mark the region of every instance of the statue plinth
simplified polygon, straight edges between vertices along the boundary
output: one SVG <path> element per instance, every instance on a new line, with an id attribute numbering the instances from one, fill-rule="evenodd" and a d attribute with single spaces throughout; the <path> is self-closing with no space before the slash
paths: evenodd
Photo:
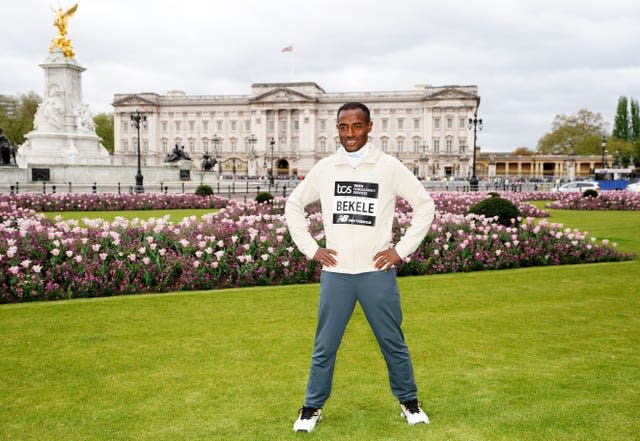
<path id="1" fill-rule="evenodd" d="M 101 145 L 100 140 L 95 131 L 95 126 L 87 105 L 83 103 L 82 96 L 81 74 L 85 69 L 73 58 L 66 57 L 60 48 L 55 48 L 41 66 L 45 72 L 45 91 L 43 101 L 39 106 L 34 119 L 34 130 L 26 135 L 27 140 L 18 151 L 16 160 L 19 166 L 25 168 L 31 163 L 42 164 L 87 164 L 104 165 L 111 164 L 111 158 L 107 150 Z"/>

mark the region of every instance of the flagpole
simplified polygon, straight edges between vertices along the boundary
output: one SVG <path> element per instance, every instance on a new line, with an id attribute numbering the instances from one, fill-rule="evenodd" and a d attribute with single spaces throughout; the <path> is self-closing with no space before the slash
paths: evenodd
<path id="1" fill-rule="evenodd" d="M 285 47 L 280 51 L 284 54 L 289 56 L 289 69 L 290 81 L 293 81 L 294 76 L 293 57 L 293 53 L 294 49 L 293 45 L 290 45 Z"/>

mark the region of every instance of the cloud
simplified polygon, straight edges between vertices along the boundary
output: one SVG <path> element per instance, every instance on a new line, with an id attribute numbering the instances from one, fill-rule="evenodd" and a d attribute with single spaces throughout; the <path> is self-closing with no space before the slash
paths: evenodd
<path id="1" fill-rule="evenodd" d="M 379 4 L 369 1 L 236 0 L 232 2 L 145 0 L 94 0 L 81 3 L 68 28 L 80 64 L 88 69 L 83 75 L 83 95 L 93 112 L 110 111 L 114 93 L 155 92 L 161 94 L 175 88 L 196 95 L 219 94 L 248 94 L 252 82 L 314 81 L 329 92 L 397 90 L 412 90 L 415 84 L 446 85 L 450 84 L 477 85 L 482 98 L 480 112 L 486 126 L 478 141 L 487 150 L 510 150 L 522 145 L 534 148 L 557 114 L 572 114 L 585 107 L 612 122 L 618 96 L 640 96 L 640 62 L 635 53 L 640 45 L 640 5 L 630 0 L 610 0 L 606 2 L 567 0 L 511 0 L 440 2 L 404 0 Z M 49 43 L 55 32 L 49 0 L 26 0 L 3 5 L 3 38 L 0 42 L 0 57 L 4 70 L 0 80 L 0 94 L 43 92 L 44 80 L 39 64 L 46 58 Z M 292 44 L 295 52 L 284 55 L 279 50 Z"/>

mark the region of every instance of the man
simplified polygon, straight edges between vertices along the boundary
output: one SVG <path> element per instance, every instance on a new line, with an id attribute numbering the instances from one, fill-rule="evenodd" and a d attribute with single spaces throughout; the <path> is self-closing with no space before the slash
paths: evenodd
<path id="1" fill-rule="evenodd" d="M 285 213 L 291 236 L 302 253 L 323 265 L 320 282 L 320 299 L 314 349 L 304 404 L 293 427 L 294 431 L 311 432 L 321 419 L 322 407 L 330 395 L 336 355 L 347 324 L 358 300 L 375 335 L 386 362 L 392 391 L 400 402 L 401 414 L 410 424 L 429 423 L 428 417 L 419 406 L 411 359 L 401 328 L 402 314 L 395 267 L 418 247 L 429 228 L 434 215 L 434 203 L 421 184 L 401 162 L 368 143 L 368 135 L 373 127 L 368 107 L 361 103 L 349 102 L 340 107 L 337 114 L 337 127 L 342 148 L 334 154 L 319 161 L 291 194 L 286 204 Z M 321 248 L 309 233 L 305 218 L 304 207 L 319 199 L 321 203 L 327 248 Z M 414 208 L 411 225 L 395 245 L 391 244 L 396 196 L 402 196 Z"/>

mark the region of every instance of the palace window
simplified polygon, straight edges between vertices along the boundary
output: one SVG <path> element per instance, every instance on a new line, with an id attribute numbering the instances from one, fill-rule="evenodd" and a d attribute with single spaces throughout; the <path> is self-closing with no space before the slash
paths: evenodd
<path id="1" fill-rule="evenodd" d="M 451 153 L 452 151 L 452 141 L 451 139 L 447 139 L 446 142 L 446 151 L 447 153 Z"/>
<path id="2" fill-rule="evenodd" d="M 434 153 L 439 153 L 440 140 L 434 140 L 433 143 Z"/>
<path id="3" fill-rule="evenodd" d="M 176 132 L 180 132 L 181 130 L 181 121 L 175 121 L 175 130 Z"/>
<path id="4" fill-rule="evenodd" d="M 275 125 L 273 120 L 269 120 L 268 123 L 268 128 L 270 131 L 274 131 L 275 129 Z"/>
<path id="5" fill-rule="evenodd" d="M 326 130 L 326 121 L 325 119 L 321 119 L 320 122 L 320 129 L 322 130 Z"/>
<path id="6" fill-rule="evenodd" d="M 232 140 L 231 143 L 231 151 L 232 153 L 236 153 L 237 149 L 237 142 L 236 140 Z"/>
<path id="7" fill-rule="evenodd" d="M 128 151 L 128 140 L 123 140 L 122 142 L 123 150 L 124 152 Z"/>
<path id="8" fill-rule="evenodd" d="M 437 117 L 435 118 L 434 119 L 434 124 L 433 124 L 435 129 L 439 129 L 440 127 L 440 119 L 441 118 Z"/>
<path id="9" fill-rule="evenodd" d="M 168 143 L 167 139 L 163 139 L 162 142 L 163 153 L 164 152 L 168 152 Z"/>
<path id="10" fill-rule="evenodd" d="M 447 129 L 452 129 L 453 127 L 453 118 L 447 118 Z"/>
<path id="11" fill-rule="evenodd" d="M 295 120 L 293 125 L 294 130 L 299 130 L 299 120 Z"/>
<path id="12" fill-rule="evenodd" d="M 386 138 L 383 138 L 381 141 L 381 146 L 383 151 L 386 152 L 387 152 L 388 144 L 388 142 Z"/>
<path id="13" fill-rule="evenodd" d="M 403 140 L 401 139 L 400 138 L 397 142 L 398 153 L 402 153 L 403 151 Z"/>
<path id="14" fill-rule="evenodd" d="M 195 121 L 189 121 L 189 130 L 192 134 L 195 130 Z"/>
<path id="15" fill-rule="evenodd" d="M 195 151 L 195 141 L 194 139 L 190 139 L 189 142 L 189 151 L 192 153 L 196 152 Z"/>
<path id="16" fill-rule="evenodd" d="M 205 120 L 206 121 L 202 121 L 202 129 L 204 133 L 208 132 L 209 128 L 209 121 Z"/>
<path id="17" fill-rule="evenodd" d="M 323 153 L 327 152 L 326 151 L 326 141 L 325 139 L 321 139 L 320 142 L 320 151 Z"/>
<path id="18" fill-rule="evenodd" d="M 245 120 L 245 131 L 249 132 L 251 129 L 251 124 L 250 120 Z"/>
<path id="19" fill-rule="evenodd" d="M 237 122 L 234 120 L 232 121 L 231 122 L 231 131 L 236 131 Z"/>
<path id="20" fill-rule="evenodd" d="M 465 118 L 460 118 L 459 121 L 459 127 L 460 129 L 464 129 L 466 126 L 465 122 Z"/>
<path id="21" fill-rule="evenodd" d="M 162 127 L 162 133 L 166 133 L 167 131 L 167 121 L 162 121 L 161 125 Z"/>
<path id="22" fill-rule="evenodd" d="M 397 121 L 398 127 L 399 130 L 403 130 L 404 120 L 403 118 L 399 118 Z"/>
<path id="23" fill-rule="evenodd" d="M 223 121 L 219 120 L 215 122 L 217 123 L 217 129 L 218 131 L 222 131 L 223 123 Z"/>
<path id="24" fill-rule="evenodd" d="M 418 119 L 414 119 L 414 129 L 419 129 L 420 127 L 420 120 Z"/>
<path id="25" fill-rule="evenodd" d="M 420 140 L 418 139 L 414 139 L 413 144 L 413 149 L 414 153 L 419 153 L 420 145 Z"/>
<path id="26" fill-rule="evenodd" d="M 382 130 L 385 130 L 385 132 L 388 128 L 388 119 L 384 118 L 382 120 Z"/>

